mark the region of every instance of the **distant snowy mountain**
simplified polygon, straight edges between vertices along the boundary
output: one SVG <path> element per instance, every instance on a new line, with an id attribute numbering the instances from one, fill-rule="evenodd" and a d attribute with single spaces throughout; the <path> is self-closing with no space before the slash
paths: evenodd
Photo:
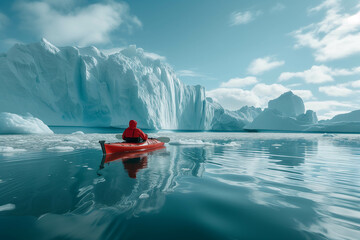
<path id="1" fill-rule="evenodd" d="M 340 114 L 335 116 L 328 122 L 360 122 L 360 110 L 356 110 L 348 113 L 342 114 Z"/>
<path id="2" fill-rule="evenodd" d="M 43 38 L 40 42 L 26 45 L 17 44 L 5 54 L 0 55 L 0 112 L 7 112 L 22 115 L 29 113 L 38 118 L 48 125 L 59 126 L 103 126 L 126 127 L 130 119 L 137 119 L 139 127 L 151 129 L 218 130 L 222 129 L 233 130 L 240 130 L 252 117 L 245 114 L 241 116 L 226 110 L 212 101 L 206 100 L 204 87 L 200 86 L 189 86 L 182 83 L 176 76 L 171 67 L 167 64 L 149 57 L 142 49 L 131 46 L 117 53 L 107 56 L 94 47 L 56 47 Z"/>

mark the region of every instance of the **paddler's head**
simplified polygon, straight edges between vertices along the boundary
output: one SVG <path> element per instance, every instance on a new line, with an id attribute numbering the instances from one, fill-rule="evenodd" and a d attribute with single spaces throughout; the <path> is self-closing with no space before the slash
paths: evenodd
<path id="1" fill-rule="evenodd" d="M 134 120 L 130 120 L 129 123 L 129 127 L 132 128 L 136 128 L 137 124 L 138 123 Z"/>

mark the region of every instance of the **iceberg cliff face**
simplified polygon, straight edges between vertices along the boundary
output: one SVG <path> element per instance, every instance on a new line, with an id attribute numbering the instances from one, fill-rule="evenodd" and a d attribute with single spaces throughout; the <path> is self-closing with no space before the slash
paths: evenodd
<path id="1" fill-rule="evenodd" d="M 193 130 L 211 129 L 213 106 L 205 100 L 205 89 L 200 86 L 187 86 L 178 79 L 170 66 L 161 62 L 147 57 L 142 49 L 131 46 L 118 53 L 107 56 L 94 47 L 79 48 L 75 47 L 57 47 L 43 39 L 38 43 L 23 45 L 17 44 L 6 53 L 0 56 L 0 82 L 2 86 L 0 90 L 0 112 L 10 112 L 18 114 L 30 113 L 43 121 L 48 125 L 69 126 L 103 126 L 126 127 L 130 119 L 137 119 L 139 127 L 151 129 L 189 129 Z"/>

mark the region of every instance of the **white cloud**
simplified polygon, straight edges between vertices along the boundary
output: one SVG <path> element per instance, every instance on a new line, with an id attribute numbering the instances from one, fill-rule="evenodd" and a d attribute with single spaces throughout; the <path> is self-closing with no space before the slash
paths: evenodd
<path id="1" fill-rule="evenodd" d="M 314 97 L 311 91 L 309 90 L 292 90 L 294 94 L 299 96 L 304 100 L 309 100 L 314 99 Z"/>
<path id="2" fill-rule="evenodd" d="M 268 101 L 272 99 L 276 98 L 283 93 L 288 91 L 291 90 L 287 88 L 280 84 L 273 84 L 269 85 L 261 83 L 256 85 L 255 85 L 253 89 L 251 90 L 258 96 L 262 99 L 262 101 L 266 103 L 265 106 L 266 106 Z"/>
<path id="3" fill-rule="evenodd" d="M 302 78 L 308 83 L 320 84 L 321 83 L 330 82 L 335 81 L 333 77 L 338 76 L 348 76 L 358 74 L 360 74 L 360 67 L 358 67 L 350 69 L 332 69 L 324 65 L 314 65 L 309 69 L 302 72 L 286 72 L 282 73 L 279 77 L 279 81 L 284 81 L 288 80 L 292 78 Z"/>
<path id="4" fill-rule="evenodd" d="M 258 82 L 257 78 L 252 76 L 248 76 L 250 77 L 240 78 L 233 78 L 226 82 L 221 83 L 220 87 L 223 88 L 240 88 L 245 86 L 252 85 Z"/>
<path id="5" fill-rule="evenodd" d="M 321 4 L 317 6 L 310 9 L 309 8 L 309 12 L 316 12 L 324 9 L 333 8 L 337 8 L 337 10 L 340 6 L 340 1 L 338 0 L 324 0 Z"/>
<path id="6" fill-rule="evenodd" d="M 354 13 L 341 13 L 342 8 L 339 0 L 326 0 L 321 4 L 309 10 L 311 13 L 326 10 L 326 14 L 324 19 L 317 23 L 311 24 L 292 33 L 296 40 L 296 44 L 295 47 L 309 47 L 315 50 L 314 54 L 317 61 L 326 61 L 348 57 L 348 56 L 360 53 L 360 8 Z"/>
<path id="7" fill-rule="evenodd" d="M 356 80 L 358 81 L 354 81 L 350 82 L 350 86 L 354 88 L 360 88 L 360 80 Z"/>
<path id="8" fill-rule="evenodd" d="M 324 93 L 329 96 L 338 97 L 345 97 L 353 94 L 354 92 L 354 91 L 345 87 L 341 86 L 322 86 L 324 87 L 319 87 L 319 91 Z"/>
<path id="9" fill-rule="evenodd" d="M 308 83 L 321 83 L 334 81 L 334 80 L 331 74 L 331 69 L 326 66 L 322 65 L 320 66 L 312 66 L 310 70 L 306 70 L 303 72 L 286 72 L 282 73 L 279 77 L 279 81 L 285 81 L 295 77 L 302 78 Z"/>
<path id="10" fill-rule="evenodd" d="M 246 105 L 260 107 L 260 105 L 261 99 L 251 91 L 239 89 L 237 88 L 220 88 L 209 91 L 206 92 L 207 97 L 211 97 L 212 98 L 218 102 L 225 108 L 231 110 L 237 110 Z"/>
<path id="11" fill-rule="evenodd" d="M 277 4 L 270 9 L 270 12 L 278 12 L 282 11 L 287 7 L 283 4 L 278 2 Z"/>
<path id="12" fill-rule="evenodd" d="M 266 71 L 268 71 L 274 68 L 284 65 L 286 63 L 283 61 L 278 61 L 273 58 L 273 57 L 268 56 L 263 58 L 258 58 L 253 61 L 248 68 L 248 73 L 256 75 L 261 74 Z"/>
<path id="13" fill-rule="evenodd" d="M 230 16 L 230 26 L 234 26 L 244 24 L 246 24 L 254 20 L 257 16 L 261 15 L 261 11 L 254 12 L 246 11 L 244 12 L 233 12 Z"/>
<path id="14" fill-rule="evenodd" d="M 0 30 L 4 28 L 6 28 L 4 27 L 8 24 L 9 20 L 8 17 L 4 14 L 0 12 Z"/>
<path id="15" fill-rule="evenodd" d="M 124 3 L 111 2 L 93 4 L 82 7 L 74 7 L 70 9 L 64 8 L 59 9 L 56 5 L 46 2 L 22 2 L 17 4 L 16 8 L 19 12 L 22 18 L 22 24 L 27 28 L 40 37 L 44 37 L 58 45 L 79 45 L 81 46 L 100 43 L 106 43 L 110 41 L 110 34 L 121 26 L 128 27 L 129 30 L 134 26 L 138 27 L 142 25 L 137 17 L 130 15 L 128 5 Z"/>

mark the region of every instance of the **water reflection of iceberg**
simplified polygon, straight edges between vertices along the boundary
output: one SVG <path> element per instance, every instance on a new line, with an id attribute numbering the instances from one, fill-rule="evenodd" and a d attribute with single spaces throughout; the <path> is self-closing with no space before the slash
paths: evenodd
<path id="1" fill-rule="evenodd" d="M 274 160 L 275 163 L 279 165 L 292 166 L 298 166 L 304 163 L 307 154 L 312 154 L 316 153 L 318 144 L 317 140 L 311 141 L 313 140 L 299 139 L 279 139 L 275 140 L 267 140 L 262 143 L 262 146 L 268 149 L 269 159 Z"/>
<path id="2" fill-rule="evenodd" d="M 207 151 L 200 148 L 181 148 L 169 146 L 172 151 L 161 150 L 150 153 L 142 153 L 136 156 L 120 156 L 122 163 L 131 159 L 140 158 L 140 163 L 135 167 L 130 167 L 125 164 L 114 164 L 111 162 L 116 161 L 116 155 L 112 156 L 113 159 L 109 158 L 110 166 L 106 166 L 106 158 L 103 162 L 104 169 L 101 172 L 104 179 L 102 183 L 83 187 L 86 191 L 78 198 L 78 203 L 74 203 L 76 208 L 70 212 L 65 214 L 58 214 L 48 213 L 39 218 L 37 222 L 37 227 L 44 239 L 49 239 L 60 238 L 65 235 L 70 239 L 82 238 L 86 237 L 89 239 L 113 239 L 113 235 L 108 233 L 121 231 L 125 228 L 123 224 L 127 220 L 145 213 L 155 213 L 161 209 L 165 203 L 167 193 L 173 192 L 178 185 L 177 179 L 187 175 L 198 176 L 202 174 L 204 170 L 203 164 L 206 157 Z M 137 178 L 130 178 L 135 174 Z M 61 226 L 61 228 L 54 226 Z"/>

